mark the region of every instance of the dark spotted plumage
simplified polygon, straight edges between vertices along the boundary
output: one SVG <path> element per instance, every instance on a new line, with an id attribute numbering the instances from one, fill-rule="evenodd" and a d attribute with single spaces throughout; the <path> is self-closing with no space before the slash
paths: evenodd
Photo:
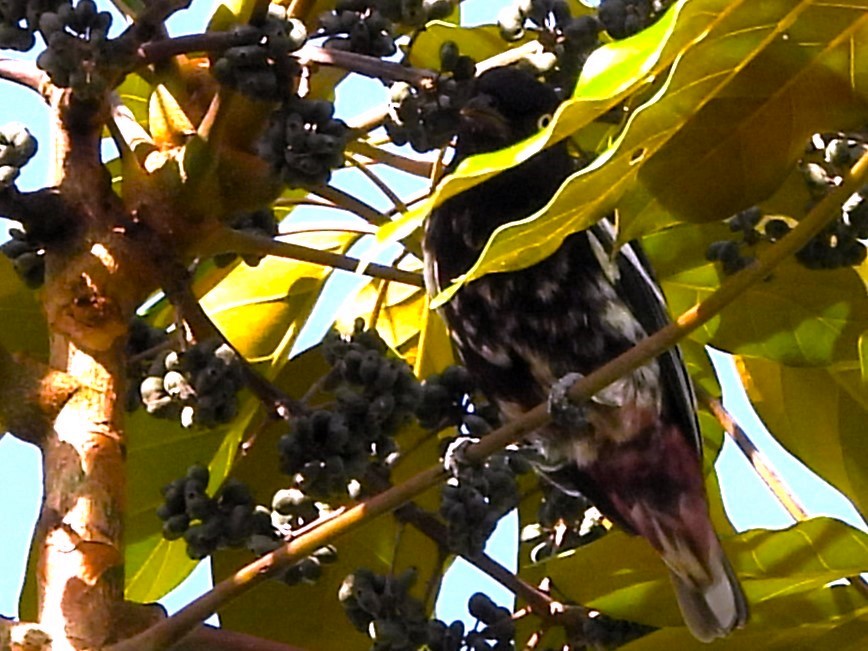
<path id="1" fill-rule="evenodd" d="M 587 426 L 570 428 L 552 423 L 529 437 L 543 456 L 541 471 L 566 491 L 584 493 L 609 517 L 629 531 L 647 537 L 669 566 L 685 621 L 697 638 L 708 641 L 744 624 L 748 607 L 709 521 L 701 465 L 700 441 L 691 387 L 678 352 L 673 350 L 598 393 L 583 405 Z M 519 271 L 489 274 L 462 287 L 442 310 L 459 355 L 482 389 L 507 417 L 514 417 L 546 400 L 554 382 L 569 373 L 590 373 L 668 322 L 663 299 L 639 250 L 629 245 L 613 256 L 611 227 L 606 222 L 569 236 L 549 258 Z M 430 214 L 425 231 L 426 280 L 432 293 L 441 290 L 473 265 L 495 228 L 541 210 L 575 167 L 565 144 L 559 143 L 446 202 Z M 463 111 L 453 166 L 469 155 L 503 148 L 535 133 L 543 116 L 553 113 L 559 102 L 554 92 L 529 74 L 514 68 L 498 68 L 479 76 L 473 99 Z"/>

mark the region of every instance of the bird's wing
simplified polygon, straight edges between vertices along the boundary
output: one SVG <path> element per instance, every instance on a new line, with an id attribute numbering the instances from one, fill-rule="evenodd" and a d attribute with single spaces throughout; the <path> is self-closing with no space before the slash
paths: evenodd
<path id="1" fill-rule="evenodd" d="M 638 243 L 632 242 L 621 247 L 616 255 L 617 275 L 613 283 L 618 294 L 627 305 L 647 332 L 654 333 L 671 322 L 664 297 L 646 257 Z M 661 380 L 665 393 L 665 407 L 672 422 L 681 426 L 683 433 L 694 442 L 696 448 L 701 456 L 702 441 L 696 413 L 696 399 L 692 383 L 687 372 L 679 349 L 675 346 L 659 357 Z M 611 222 L 605 219 L 590 228 L 610 257 L 614 249 L 615 233 Z"/>

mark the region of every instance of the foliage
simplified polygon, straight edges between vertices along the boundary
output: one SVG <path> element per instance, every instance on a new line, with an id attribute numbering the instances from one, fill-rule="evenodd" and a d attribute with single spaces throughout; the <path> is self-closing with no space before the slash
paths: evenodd
<path id="1" fill-rule="evenodd" d="M 841 184 L 867 149 L 868 2 L 698 0 L 657 3 L 605 0 L 599 16 L 582 1 L 514 3 L 497 26 L 461 27 L 459 3 L 372 0 L 286 3 L 296 15 L 250 0 L 231 0 L 215 6 L 210 31 L 189 41 L 155 37 L 180 3 L 114 4 L 136 22 L 117 37 L 105 35 L 111 20 L 88 2 L 17 0 L 0 6 L 0 45 L 28 51 L 38 33 L 50 43 L 38 60 L 56 90 L 65 131 L 76 136 L 86 114 L 93 143 L 108 129 L 120 152 L 116 161 L 99 160 L 82 175 L 110 194 L 114 218 L 47 225 L 38 215 L 59 196 L 71 215 L 89 200 L 67 167 L 59 187 L 24 194 L 13 183 L 27 157 L 0 152 L 9 179 L 0 184 L 0 213 L 22 222 L 0 259 L 1 347 L 45 360 L 50 335 L 99 352 L 97 335 L 67 324 L 55 303 L 101 246 L 129 255 L 132 281 L 105 284 L 129 324 L 135 310 L 154 331 L 121 366 L 147 406 L 125 415 L 124 596 L 142 604 L 161 598 L 193 570 L 182 536 L 196 559 L 212 554 L 216 582 L 266 553 L 328 529 L 325 521 L 430 473 L 456 434 L 486 434 L 494 419 L 470 385 L 448 394 L 451 341 L 433 308 L 482 275 L 525 268 L 553 253 L 566 237 L 614 213 L 621 241 L 640 238 L 676 317 L 728 284 L 730 275 L 776 246 Z M 535 613 L 514 620 L 517 646 L 540 632 L 547 647 L 650 649 L 699 647 L 683 626 L 662 564 L 645 542 L 613 530 L 584 503 L 569 504 L 530 474 L 502 479 L 507 457 L 492 457 L 485 467 L 502 474 L 472 479 L 477 518 L 447 516 L 460 494 L 455 478 L 444 493 L 418 485 L 411 502 L 376 520 L 363 518 L 280 570 L 279 577 L 218 606 L 228 627 L 309 649 L 507 648 L 503 611 L 476 596 L 476 631 L 428 620 L 456 538 L 475 536 L 457 550 L 495 574 L 479 549 L 496 517 L 516 504 L 524 531 L 517 577 L 502 578 Z M 782 444 L 864 511 L 868 485 L 864 424 L 868 417 L 865 207 L 861 192 L 836 206 L 828 228 L 685 339 L 682 349 L 698 384 L 711 393 L 720 392 L 703 346 L 734 354 L 757 413 Z M 811 518 L 785 530 L 734 532 L 723 510 L 713 466 L 724 432 L 709 414 L 701 414 L 712 516 L 752 605 L 749 625 L 712 647 L 858 649 L 868 615 L 858 574 L 868 568 L 867 536 L 833 519 Z M 497 231 L 470 272 L 429 301 L 420 285 L 422 221 L 434 206 L 566 138 L 581 164 L 543 210 Z M 506 150 L 470 157 L 447 176 L 419 151 L 447 152 L 473 72 L 504 58 L 530 67 L 558 89 L 565 101 L 538 134 Z M 380 114 L 334 116 L 332 99 L 353 83 L 336 69 L 383 79 Z M 591 609 L 581 626 L 540 613 L 533 589 L 542 583 L 555 600 Z M 31 567 L 21 615 L 35 617 L 36 570 Z M 339 288 L 338 262 L 360 271 L 353 289 Z M 241 500 L 225 496 L 237 481 L 250 488 Z M 369 206 L 374 191 L 383 192 L 390 208 Z M 411 185 L 395 180 L 392 167 L 417 178 Z M 362 169 L 365 188 L 351 182 L 349 168 Z M 398 51 L 402 65 L 378 59 Z M 134 244 L 111 240 L 121 230 Z M 411 610 L 412 627 L 396 624 Z"/>

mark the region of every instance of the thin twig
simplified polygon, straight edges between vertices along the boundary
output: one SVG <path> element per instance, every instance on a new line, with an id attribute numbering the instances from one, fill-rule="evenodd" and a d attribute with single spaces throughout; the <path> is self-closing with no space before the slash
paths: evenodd
<path id="1" fill-rule="evenodd" d="M 377 225 L 381 225 L 387 221 L 381 212 L 354 196 L 338 188 L 328 185 L 321 185 L 311 189 L 312 193 L 331 202 L 335 205 L 357 215 L 370 223 Z"/>
<path id="2" fill-rule="evenodd" d="M 348 143 L 347 150 L 360 155 L 375 162 L 384 164 L 406 173 L 424 178 L 430 178 L 433 164 L 429 162 L 405 157 L 375 146 L 365 140 L 355 140 Z"/>
<path id="3" fill-rule="evenodd" d="M 746 433 L 723 406 L 720 400 L 711 395 L 700 387 L 696 388 L 697 397 L 713 414 L 729 436 L 743 453 L 756 473 L 789 514 L 797 521 L 802 521 L 808 518 L 808 513 L 791 489 L 789 488 L 768 459 L 755 445 Z"/>
<path id="4" fill-rule="evenodd" d="M 409 67 L 402 64 L 352 52 L 348 52 L 322 47 L 308 43 L 292 54 L 303 64 L 307 65 L 314 64 L 326 65 L 340 68 L 366 76 L 374 78 L 395 81 L 402 81 L 418 87 L 429 86 L 439 76 L 437 72 Z"/>
<path id="5" fill-rule="evenodd" d="M 768 458 L 756 446 L 743 429 L 723 406 L 720 400 L 711 395 L 700 387 L 696 387 L 697 398 L 706 405 L 730 437 L 745 456 L 756 473 L 791 517 L 799 523 L 810 518 L 810 514 L 772 465 Z M 860 575 L 846 577 L 856 590 L 868 599 L 868 582 Z"/>
<path id="6" fill-rule="evenodd" d="M 403 213 L 407 211 L 407 207 L 398 195 L 375 173 L 371 170 L 369 165 L 352 156 L 346 156 L 346 160 L 368 178 L 391 202 L 396 210 Z"/>
<path id="7" fill-rule="evenodd" d="M 199 253 L 203 255 L 215 255 L 221 253 L 230 253 L 254 255 L 269 255 L 293 259 L 352 272 L 357 272 L 363 265 L 359 259 L 340 254 L 273 239 L 263 236 L 227 228 L 217 232 L 200 246 Z M 421 274 L 371 262 L 362 269 L 362 274 L 418 287 L 424 287 L 424 281 Z"/>

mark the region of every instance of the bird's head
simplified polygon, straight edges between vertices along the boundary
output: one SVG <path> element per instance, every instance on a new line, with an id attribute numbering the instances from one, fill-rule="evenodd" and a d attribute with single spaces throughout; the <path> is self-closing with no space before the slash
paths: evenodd
<path id="1" fill-rule="evenodd" d="M 514 67 L 499 67 L 485 72 L 476 80 L 473 95 L 461 109 L 457 146 L 457 160 L 473 154 L 492 151 L 511 145 L 532 135 L 542 128 L 558 106 L 560 100 L 552 88 L 536 79 L 530 72 Z"/>

